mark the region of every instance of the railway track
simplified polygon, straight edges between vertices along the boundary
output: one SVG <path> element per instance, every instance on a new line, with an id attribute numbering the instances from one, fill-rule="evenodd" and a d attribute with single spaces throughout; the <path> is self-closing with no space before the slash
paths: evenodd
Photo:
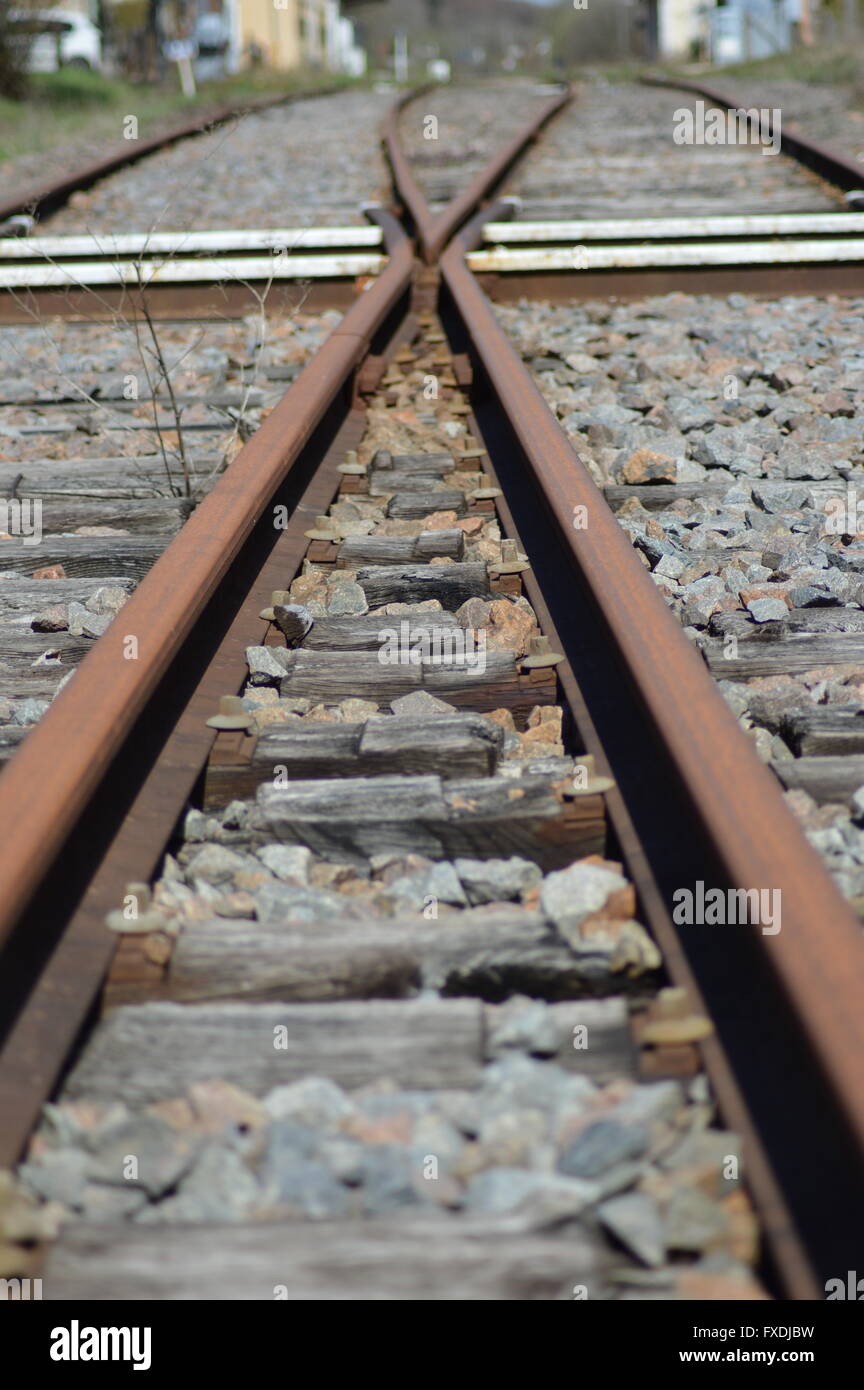
<path id="1" fill-rule="evenodd" d="M 707 620 L 757 621 L 722 605 L 686 635 L 670 610 L 674 566 L 649 574 L 670 551 L 635 511 L 695 498 L 668 481 L 619 484 L 574 452 L 470 270 L 472 250 L 512 203 L 477 210 L 548 122 L 551 150 L 579 109 L 540 92 L 529 124 L 446 206 L 430 210 L 400 146 L 395 111 L 385 126 L 387 157 L 428 265 L 420 270 L 400 222 L 375 211 L 388 259 L 153 565 L 0 778 L 4 966 L 0 1106 L 7 1121 L 0 1161 L 13 1166 L 35 1128 L 13 1204 L 19 1228 L 50 1247 L 16 1257 L 22 1276 L 40 1270 L 48 1298 L 373 1298 L 811 1299 L 854 1261 L 864 1104 L 859 1077 L 861 929 L 725 703 L 699 650 Z M 768 892 L 768 913 L 754 922 L 675 924 L 673 902 L 702 885 L 729 903 Z M 801 175 L 818 211 L 840 201 Z M 635 549 L 607 505 L 621 506 Z M 784 1084 L 797 1077 L 794 1115 Z"/>
<path id="2" fill-rule="evenodd" d="M 333 202 L 333 169 L 308 186 L 306 208 L 285 201 L 301 225 L 248 228 L 261 209 L 247 200 L 235 213 L 238 227 L 223 233 L 219 199 L 201 194 L 215 157 L 235 161 L 240 196 L 261 170 L 243 165 L 277 125 L 288 130 L 290 151 L 307 141 L 311 122 L 325 138 L 334 119 L 333 97 L 324 96 L 209 126 L 184 144 L 164 136 L 154 160 L 140 161 L 91 188 L 93 177 L 116 168 L 116 153 L 40 193 L 12 196 L 7 207 L 49 215 L 64 195 L 66 208 L 30 235 L 0 237 L 0 317 L 6 320 L 0 402 L 7 604 L 2 685 L 6 721 L 0 739 L 0 759 L 10 756 L 134 587 L 336 323 L 363 283 L 384 264 L 382 229 L 349 202 Z M 346 199 L 375 190 L 385 175 L 373 123 L 387 104 L 373 94 L 349 96 L 346 114 L 372 119 L 368 141 L 355 147 L 356 181 L 344 183 Z M 137 208 L 146 228 L 136 234 L 92 233 Z M 183 201 L 196 197 L 200 224 L 193 232 Z M 276 163 L 269 177 L 278 182 L 285 171 Z"/>

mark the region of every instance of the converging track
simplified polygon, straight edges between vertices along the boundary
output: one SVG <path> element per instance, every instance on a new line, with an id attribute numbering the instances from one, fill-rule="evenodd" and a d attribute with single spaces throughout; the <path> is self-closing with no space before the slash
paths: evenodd
<path id="1" fill-rule="evenodd" d="M 680 313 L 689 271 L 746 274 L 762 293 L 790 287 L 862 289 L 856 213 L 842 210 L 854 166 L 795 135 L 786 161 L 771 166 L 772 218 L 686 196 L 661 226 L 647 221 L 656 173 L 645 161 L 645 205 L 614 207 L 585 162 L 554 204 L 548 186 L 585 114 L 606 130 L 603 96 L 527 90 L 530 117 L 481 168 L 475 151 L 413 165 L 404 148 L 437 104 L 435 93 L 404 99 L 383 122 L 396 207 L 339 219 L 343 316 L 335 327 L 309 312 L 295 344 L 275 313 L 269 330 L 299 373 L 279 402 L 256 395 L 256 414 L 194 495 L 167 498 L 171 530 L 127 580 L 116 575 L 125 540 L 46 533 L 35 564 L 23 541 L 7 540 L 0 601 L 22 672 L 36 642 L 60 656 L 99 638 L 14 751 L 0 780 L 2 1165 L 17 1168 L 9 1272 L 41 1273 L 48 1298 L 317 1298 L 821 1298 L 826 1279 L 856 1266 L 864 1121 L 861 925 L 782 797 L 782 778 L 742 730 L 714 677 L 746 665 L 796 532 L 785 510 L 727 604 L 714 595 L 701 622 L 687 585 L 686 519 L 702 495 L 734 510 L 729 479 L 681 481 L 665 452 L 682 410 L 627 358 L 648 293 L 670 291 Z M 22 241 L 34 282 L 49 264 L 74 282 L 76 317 L 95 295 L 81 268 L 80 228 L 69 242 Z M 674 903 L 700 886 L 724 901 L 782 904 L 770 919 L 675 922 Z M 257 251 L 267 266 L 234 278 L 273 288 L 273 240 L 291 225 L 319 250 L 298 207 L 282 228 L 218 233 L 234 256 Z M 85 464 L 11 461 L 10 500 L 39 496 Z M 549 367 L 524 313 L 510 287 L 571 305 L 539 307 L 564 343 Z M 200 302 L 189 265 L 210 247 L 187 226 L 175 245 L 154 241 L 147 255 L 186 254 L 184 317 Z M 144 306 L 140 244 L 111 242 L 100 275 L 136 266 L 130 322 Z M 791 600 L 771 651 L 811 640 Z M 173 422 L 156 417 L 138 465 L 150 473 Z M 857 590 L 826 608 L 814 577 L 812 614 L 854 612 Z M 817 226 L 828 252 L 775 239 Z M 606 417 L 590 417 L 594 376 L 605 370 Z M 729 668 L 710 645 L 731 633 L 743 638 Z M 840 712 L 814 729 L 829 739 L 852 736 Z M 703 457 L 731 425 L 725 415 L 704 432 Z M 250 407 L 248 364 L 232 362 L 236 387 Z M 288 362 L 258 362 L 263 380 L 285 380 Z M 286 290 L 305 272 L 282 256 Z M 121 524 L 127 493 L 101 515 Z M 104 489 L 105 460 L 84 467 Z M 596 344 L 610 313 L 623 325 Z"/>

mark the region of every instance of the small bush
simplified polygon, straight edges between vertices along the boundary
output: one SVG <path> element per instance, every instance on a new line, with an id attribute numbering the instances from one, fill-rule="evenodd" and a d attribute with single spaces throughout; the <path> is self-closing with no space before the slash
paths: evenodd
<path id="1" fill-rule="evenodd" d="M 98 73 L 81 68 L 68 66 L 51 73 L 33 75 L 31 79 L 31 94 L 37 100 L 51 106 L 70 108 L 82 108 L 113 105 L 117 100 L 122 90 L 122 85 Z"/>

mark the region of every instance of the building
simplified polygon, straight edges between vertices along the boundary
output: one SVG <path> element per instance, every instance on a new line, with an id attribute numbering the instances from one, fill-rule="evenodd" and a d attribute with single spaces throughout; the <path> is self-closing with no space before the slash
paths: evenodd
<path id="1" fill-rule="evenodd" d="M 708 35 L 707 10 L 711 7 L 703 0 L 651 0 L 649 10 L 654 12 L 649 25 L 656 37 L 656 56 L 671 60 L 694 59 L 703 55 Z"/>
<path id="2" fill-rule="evenodd" d="M 641 0 L 641 10 L 648 39 L 648 56 L 665 60 L 710 61 L 717 64 L 731 63 L 766 57 L 774 53 L 787 51 L 798 42 L 809 40 L 812 15 L 817 6 L 815 0 Z"/>
<path id="3" fill-rule="evenodd" d="M 151 0 L 101 0 L 102 21 L 120 50 L 151 29 L 155 11 L 161 41 L 192 40 L 197 46 L 196 66 L 202 79 L 217 77 L 257 63 L 283 72 L 305 67 L 360 76 L 365 69 L 365 54 L 356 41 L 353 23 L 343 15 L 340 0 L 159 0 L 154 10 Z M 99 8 L 100 0 L 75 0 L 78 9 Z"/>
<path id="4" fill-rule="evenodd" d="M 356 42 L 353 22 L 342 14 L 339 0 L 209 0 L 210 5 L 221 5 L 229 20 L 234 45 L 240 60 L 257 48 L 268 66 L 282 71 L 302 66 L 355 76 L 365 72 L 365 54 Z"/>
<path id="5" fill-rule="evenodd" d="M 285 71 L 302 66 L 308 54 L 315 52 L 317 37 L 303 31 L 309 23 L 307 12 L 310 7 L 300 0 L 281 0 L 277 7 L 276 0 L 216 0 L 229 34 L 229 71 L 236 71 L 250 61 L 261 61 L 265 66 Z"/>
<path id="6" fill-rule="evenodd" d="M 726 4 L 714 6 L 709 16 L 710 35 L 709 55 L 714 64 L 732 63 L 767 57 L 791 49 L 798 39 L 802 20 L 803 0 L 727 0 Z"/>

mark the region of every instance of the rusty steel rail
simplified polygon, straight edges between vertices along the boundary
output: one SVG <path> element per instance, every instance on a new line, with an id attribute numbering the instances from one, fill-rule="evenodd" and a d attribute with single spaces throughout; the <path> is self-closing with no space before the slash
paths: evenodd
<path id="1" fill-rule="evenodd" d="M 445 322 L 454 348 L 473 359 L 475 408 L 531 562 L 620 792 L 609 805 L 640 890 L 650 881 L 643 901 L 674 978 L 706 999 L 718 1038 L 703 1053 L 725 1109 L 757 1149 L 755 1193 L 782 1273 L 793 1297 L 818 1297 L 819 1284 L 863 1246 L 864 1224 L 854 1215 L 864 1153 L 864 945 L 859 924 L 782 800 L 778 785 L 743 735 L 702 660 L 653 586 L 628 539 L 495 318 L 494 312 L 464 262 L 490 213 L 478 215 L 441 258 Z M 764 936 L 757 927 L 672 926 L 672 893 L 701 881 L 708 887 L 779 890 L 782 903 L 782 931 Z"/>
<path id="2" fill-rule="evenodd" d="M 125 141 L 114 146 L 99 159 L 78 167 L 61 176 L 39 181 L 0 196 L 0 221 L 20 213 L 32 213 L 45 217 L 58 210 L 74 192 L 85 190 L 102 178 L 175 143 L 205 132 L 213 127 L 261 110 L 292 103 L 298 100 L 331 94 L 339 90 L 338 86 L 332 84 L 304 91 L 254 98 L 235 105 L 224 105 L 203 111 L 168 128 L 161 134 L 143 140 Z"/>
<path id="3" fill-rule="evenodd" d="M 383 230 L 388 265 L 349 311 L 138 587 L 121 624 L 98 641 L 0 779 L 0 949 L 4 968 L 0 977 L 0 1167 L 15 1163 L 88 1017 L 116 945 L 104 928 L 104 914 L 122 898 L 125 883 L 150 877 L 206 762 L 215 736 L 205 722 L 226 690 L 239 690 L 245 674 L 245 648 L 261 639 L 257 613 L 306 551 L 305 530 L 339 490 L 335 462 L 359 441 L 358 392 L 374 387 L 410 315 L 415 254 L 400 223 L 381 209 L 366 211 Z M 275 530 L 271 506 L 284 507 L 290 519 L 285 530 Z"/>
<path id="4" fill-rule="evenodd" d="M 381 144 L 391 173 L 392 185 L 399 201 L 394 211 L 407 218 L 422 247 L 424 240 L 424 232 L 428 232 L 433 219 L 423 194 L 411 170 L 410 163 L 400 145 L 398 134 L 398 123 L 401 113 L 414 101 L 433 89 L 431 84 L 425 84 L 402 95 L 387 114 L 382 127 Z"/>
<path id="5" fill-rule="evenodd" d="M 333 402 L 367 354 L 374 336 L 409 289 L 413 260 L 408 238 L 385 213 L 390 257 L 388 268 L 348 313 L 143 580 L 124 609 L 123 623 L 106 631 L 0 777 L 0 877 L 4 890 L 0 910 L 0 942 L 6 939 L 97 788 L 136 721 L 192 635 L 196 623 L 294 462 Z M 123 651 L 127 635 L 137 638 L 138 659 L 128 660 Z"/>
<path id="6" fill-rule="evenodd" d="M 437 260 L 444 248 L 459 229 L 495 190 L 510 169 L 540 135 L 548 122 L 572 100 L 573 92 L 568 85 L 559 95 L 552 98 L 493 157 L 456 198 L 436 215 L 432 213 L 415 178 L 408 159 L 400 145 L 398 133 L 398 119 L 404 108 L 430 88 L 424 88 L 409 94 L 389 113 L 384 125 L 384 146 L 396 188 L 413 224 L 424 260 L 431 265 Z"/>
<path id="7" fill-rule="evenodd" d="M 243 685 L 246 646 L 261 640 L 259 609 L 298 565 L 307 545 L 303 532 L 339 490 L 335 462 L 358 443 L 361 414 L 354 407 L 361 369 L 374 385 L 409 313 L 414 259 L 410 240 L 388 213 L 369 213 L 384 228 L 389 267 L 351 309 L 136 589 L 119 624 L 98 640 L 69 683 L 0 776 L 0 944 L 4 969 L 0 978 L 0 1168 L 15 1163 L 86 1022 L 117 945 L 103 927 L 106 912 L 122 898 L 125 883 L 150 877 L 207 761 L 215 733 L 205 723 L 224 692 Z M 284 506 L 289 514 L 287 529 L 274 529 L 272 505 Z M 130 636 L 136 639 L 135 659 L 128 660 Z"/>

